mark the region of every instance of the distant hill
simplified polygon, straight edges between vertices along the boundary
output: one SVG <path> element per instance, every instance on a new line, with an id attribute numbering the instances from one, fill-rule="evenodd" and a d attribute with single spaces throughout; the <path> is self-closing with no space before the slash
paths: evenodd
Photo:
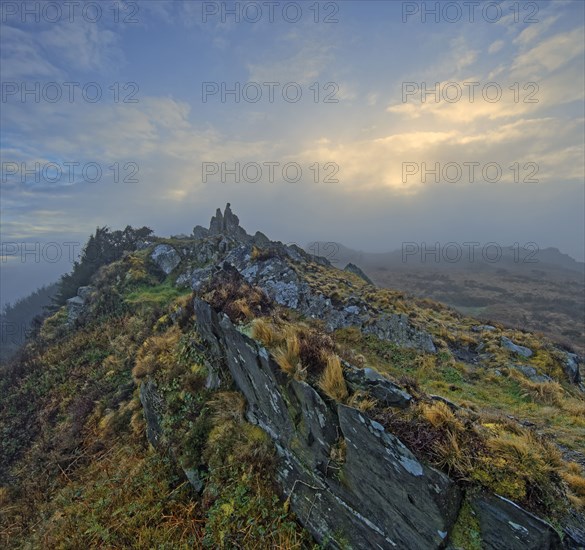
<path id="1" fill-rule="evenodd" d="M 377 284 L 383 287 L 403 290 L 415 296 L 432 298 L 447 304 L 462 312 L 486 320 L 498 321 L 506 325 L 543 333 L 559 342 L 574 348 L 583 354 L 585 350 L 585 263 L 579 262 L 555 248 L 548 248 L 536 251 L 529 248 L 501 247 L 501 257 L 496 261 L 487 261 L 496 257 L 496 249 L 486 250 L 487 260 L 483 256 L 480 248 L 476 249 L 472 262 L 469 250 L 461 247 L 462 258 L 455 262 L 447 261 L 450 252 L 454 258 L 458 249 L 440 251 L 439 262 L 433 254 L 429 243 L 426 256 L 421 248 L 412 247 L 385 253 L 369 253 L 350 249 L 339 243 L 313 242 L 305 247 L 309 253 L 320 253 L 341 269 L 350 262 L 358 265 Z"/>

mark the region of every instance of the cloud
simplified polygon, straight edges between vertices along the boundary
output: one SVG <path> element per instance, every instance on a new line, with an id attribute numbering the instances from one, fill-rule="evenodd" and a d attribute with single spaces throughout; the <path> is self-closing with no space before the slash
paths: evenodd
<path id="1" fill-rule="evenodd" d="M 501 50 L 505 43 L 503 40 L 496 40 L 489 45 L 488 52 L 489 54 L 493 54 L 496 53 Z"/>
<path id="2" fill-rule="evenodd" d="M 90 71 L 105 72 L 113 67 L 122 64 L 124 57 L 119 44 L 119 36 L 111 30 L 101 28 L 94 23 L 78 18 L 74 24 L 63 22 L 52 25 L 50 29 L 41 32 L 39 36 L 39 43 L 53 55 L 66 62 L 67 67 L 89 72 Z"/>
<path id="3" fill-rule="evenodd" d="M 559 33 L 541 42 L 532 48 L 517 56 L 511 67 L 511 75 L 520 78 L 537 79 L 541 76 L 543 72 L 552 72 L 568 64 L 573 60 L 583 55 L 585 47 L 585 27 L 580 27 L 565 33 Z"/>
<path id="4" fill-rule="evenodd" d="M 334 63 L 334 46 L 328 42 L 326 36 L 309 38 L 302 32 L 297 31 L 286 34 L 273 49 L 263 50 L 261 61 L 247 63 L 249 74 L 249 81 L 256 82 L 295 82 L 302 85 L 309 85 L 323 77 L 325 70 Z"/>
<path id="5" fill-rule="evenodd" d="M 46 59 L 39 47 L 33 35 L 22 30 L 3 23 L 0 35 L 2 71 L 2 80 L 5 82 L 31 77 L 58 77 L 63 73 L 53 64 Z"/>

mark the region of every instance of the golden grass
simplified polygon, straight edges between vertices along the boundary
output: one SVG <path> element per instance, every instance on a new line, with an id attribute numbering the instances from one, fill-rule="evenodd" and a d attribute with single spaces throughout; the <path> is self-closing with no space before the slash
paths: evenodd
<path id="1" fill-rule="evenodd" d="M 369 394 L 362 390 L 358 390 L 350 396 L 347 402 L 348 406 L 353 407 L 363 412 L 371 410 L 377 406 L 377 400 L 369 395 Z"/>
<path id="2" fill-rule="evenodd" d="M 579 475 L 567 473 L 563 473 L 562 476 L 568 485 L 571 491 L 576 495 L 581 498 L 585 498 L 585 477 Z"/>
<path id="3" fill-rule="evenodd" d="M 472 466 L 471 458 L 468 452 L 460 443 L 456 433 L 448 431 L 446 439 L 439 441 L 434 444 L 433 449 L 438 458 L 436 462 L 439 467 L 444 469 L 450 474 L 454 471 L 460 475 L 464 475 L 471 470 Z"/>
<path id="4" fill-rule="evenodd" d="M 283 372 L 284 372 L 298 380 L 304 379 L 306 375 L 306 368 L 301 364 L 300 353 L 300 344 L 298 336 L 295 334 L 288 334 L 283 345 L 279 346 L 273 353 L 275 360 Z"/>
<path id="5" fill-rule="evenodd" d="M 180 328 L 174 326 L 161 335 L 156 335 L 152 336 L 145 341 L 138 351 L 134 368 L 133 367 L 132 374 L 136 381 L 138 381 L 148 375 L 152 374 L 161 368 L 168 368 L 177 362 L 176 349 L 181 336 Z"/>
<path id="6" fill-rule="evenodd" d="M 441 401 L 437 401 L 432 403 L 420 403 L 420 409 L 424 418 L 436 429 L 445 429 L 452 433 L 463 431 L 464 427 L 461 421 L 455 415 L 448 405 Z"/>
<path id="7" fill-rule="evenodd" d="M 326 366 L 319 380 L 319 386 L 327 396 L 336 401 L 342 402 L 348 397 L 348 392 L 343 373 L 340 360 L 338 356 L 330 353 L 327 358 Z"/>
<path id="8" fill-rule="evenodd" d="M 260 342 L 265 346 L 270 346 L 276 343 L 279 339 L 276 328 L 270 323 L 263 318 L 258 318 L 253 321 L 251 331 L 252 337 Z"/>
<path id="9" fill-rule="evenodd" d="M 239 423 L 243 422 L 246 407 L 246 403 L 242 394 L 238 392 L 217 392 L 209 402 L 209 404 L 213 411 L 213 416 L 216 422 L 223 422 L 231 420 Z"/>

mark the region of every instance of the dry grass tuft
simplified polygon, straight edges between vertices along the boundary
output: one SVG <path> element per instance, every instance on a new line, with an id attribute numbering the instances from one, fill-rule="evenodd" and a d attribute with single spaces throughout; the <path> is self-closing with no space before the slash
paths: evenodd
<path id="1" fill-rule="evenodd" d="M 152 336 L 145 341 L 137 353 L 136 362 L 132 372 L 133 377 L 138 381 L 146 376 L 154 373 L 161 368 L 168 368 L 174 365 L 177 361 L 177 346 L 181 336 L 181 332 L 177 326 L 173 326 L 163 334 Z"/>
<path id="2" fill-rule="evenodd" d="M 471 457 L 465 448 L 461 444 L 456 433 L 448 432 L 444 439 L 436 441 L 433 446 L 433 450 L 436 454 L 436 464 L 450 475 L 454 472 L 460 475 L 464 475 L 469 472 L 472 466 L 472 462 Z"/>
<path id="3" fill-rule="evenodd" d="M 446 403 L 441 401 L 437 401 L 432 403 L 420 403 L 420 409 L 424 418 L 436 429 L 444 429 L 452 433 L 460 432 L 464 430 L 463 423 L 456 416 Z"/>
<path id="4" fill-rule="evenodd" d="M 337 355 L 332 354 L 327 357 L 327 364 L 319 380 L 319 386 L 324 392 L 328 396 L 333 400 L 342 402 L 348 397 L 348 392 L 343 373 L 340 360 Z"/>
<path id="5" fill-rule="evenodd" d="M 369 394 L 362 390 L 356 390 L 350 397 L 347 403 L 348 405 L 357 409 L 363 412 L 366 412 L 375 408 L 378 404 L 377 400 L 369 395 Z"/>
<path id="6" fill-rule="evenodd" d="M 263 318 L 258 318 L 253 321 L 252 328 L 252 337 L 256 340 L 260 341 L 264 346 L 270 346 L 274 344 L 279 340 L 279 336 L 274 326 Z"/>
<path id="7" fill-rule="evenodd" d="M 235 421 L 237 424 L 243 422 L 246 407 L 246 403 L 242 394 L 238 392 L 227 392 L 219 392 L 215 393 L 213 399 L 208 402 L 213 411 L 213 416 L 217 423 L 218 422 Z"/>
<path id="8" fill-rule="evenodd" d="M 291 376 L 298 380 L 303 380 L 306 376 L 306 367 L 302 366 L 300 355 L 300 344 L 298 336 L 292 332 L 291 334 L 287 335 L 283 345 L 279 346 L 274 352 L 274 357 L 281 370 Z"/>

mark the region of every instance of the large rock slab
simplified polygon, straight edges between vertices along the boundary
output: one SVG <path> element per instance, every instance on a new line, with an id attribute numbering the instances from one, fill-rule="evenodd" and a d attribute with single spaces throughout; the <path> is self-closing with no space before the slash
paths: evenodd
<path id="1" fill-rule="evenodd" d="M 301 523 L 312 533 L 318 542 L 329 548 L 402 548 L 406 549 L 441 548 L 457 516 L 460 503 L 460 493 L 453 481 L 439 471 L 421 464 L 397 438 L 385 432 L 383 427 L 355 409 L 342 405 L 328 404 L 314 388 L 305 382 L 292 379 L 281 371 L 266 349 L 236 329 L 226 315 L 217 313 L 204 301 L 195 298 L 194 306 L 197 330 L 217 360 L 223 361 L 238 388 L 247 400 L 246 418 L 264 429 L 273 440 L 280 457 L 277 478 L 284 495 L 288 498 Z M 331 453 L 345 440 L 345 459 Z M 376 385 L 383 382 L 370 376 Z"/>
<path id="2" fill-rule="evenodd" d="M 562 548 L 560 538 L 552 526 L 543 520 L 533 515 L 507 499 L 496 495 L 486 495 L 472 499 L 471 506 L 478 516 L 480 527 L 482 543 L 482 548 L 486 550 L 550 550 Z"/>

